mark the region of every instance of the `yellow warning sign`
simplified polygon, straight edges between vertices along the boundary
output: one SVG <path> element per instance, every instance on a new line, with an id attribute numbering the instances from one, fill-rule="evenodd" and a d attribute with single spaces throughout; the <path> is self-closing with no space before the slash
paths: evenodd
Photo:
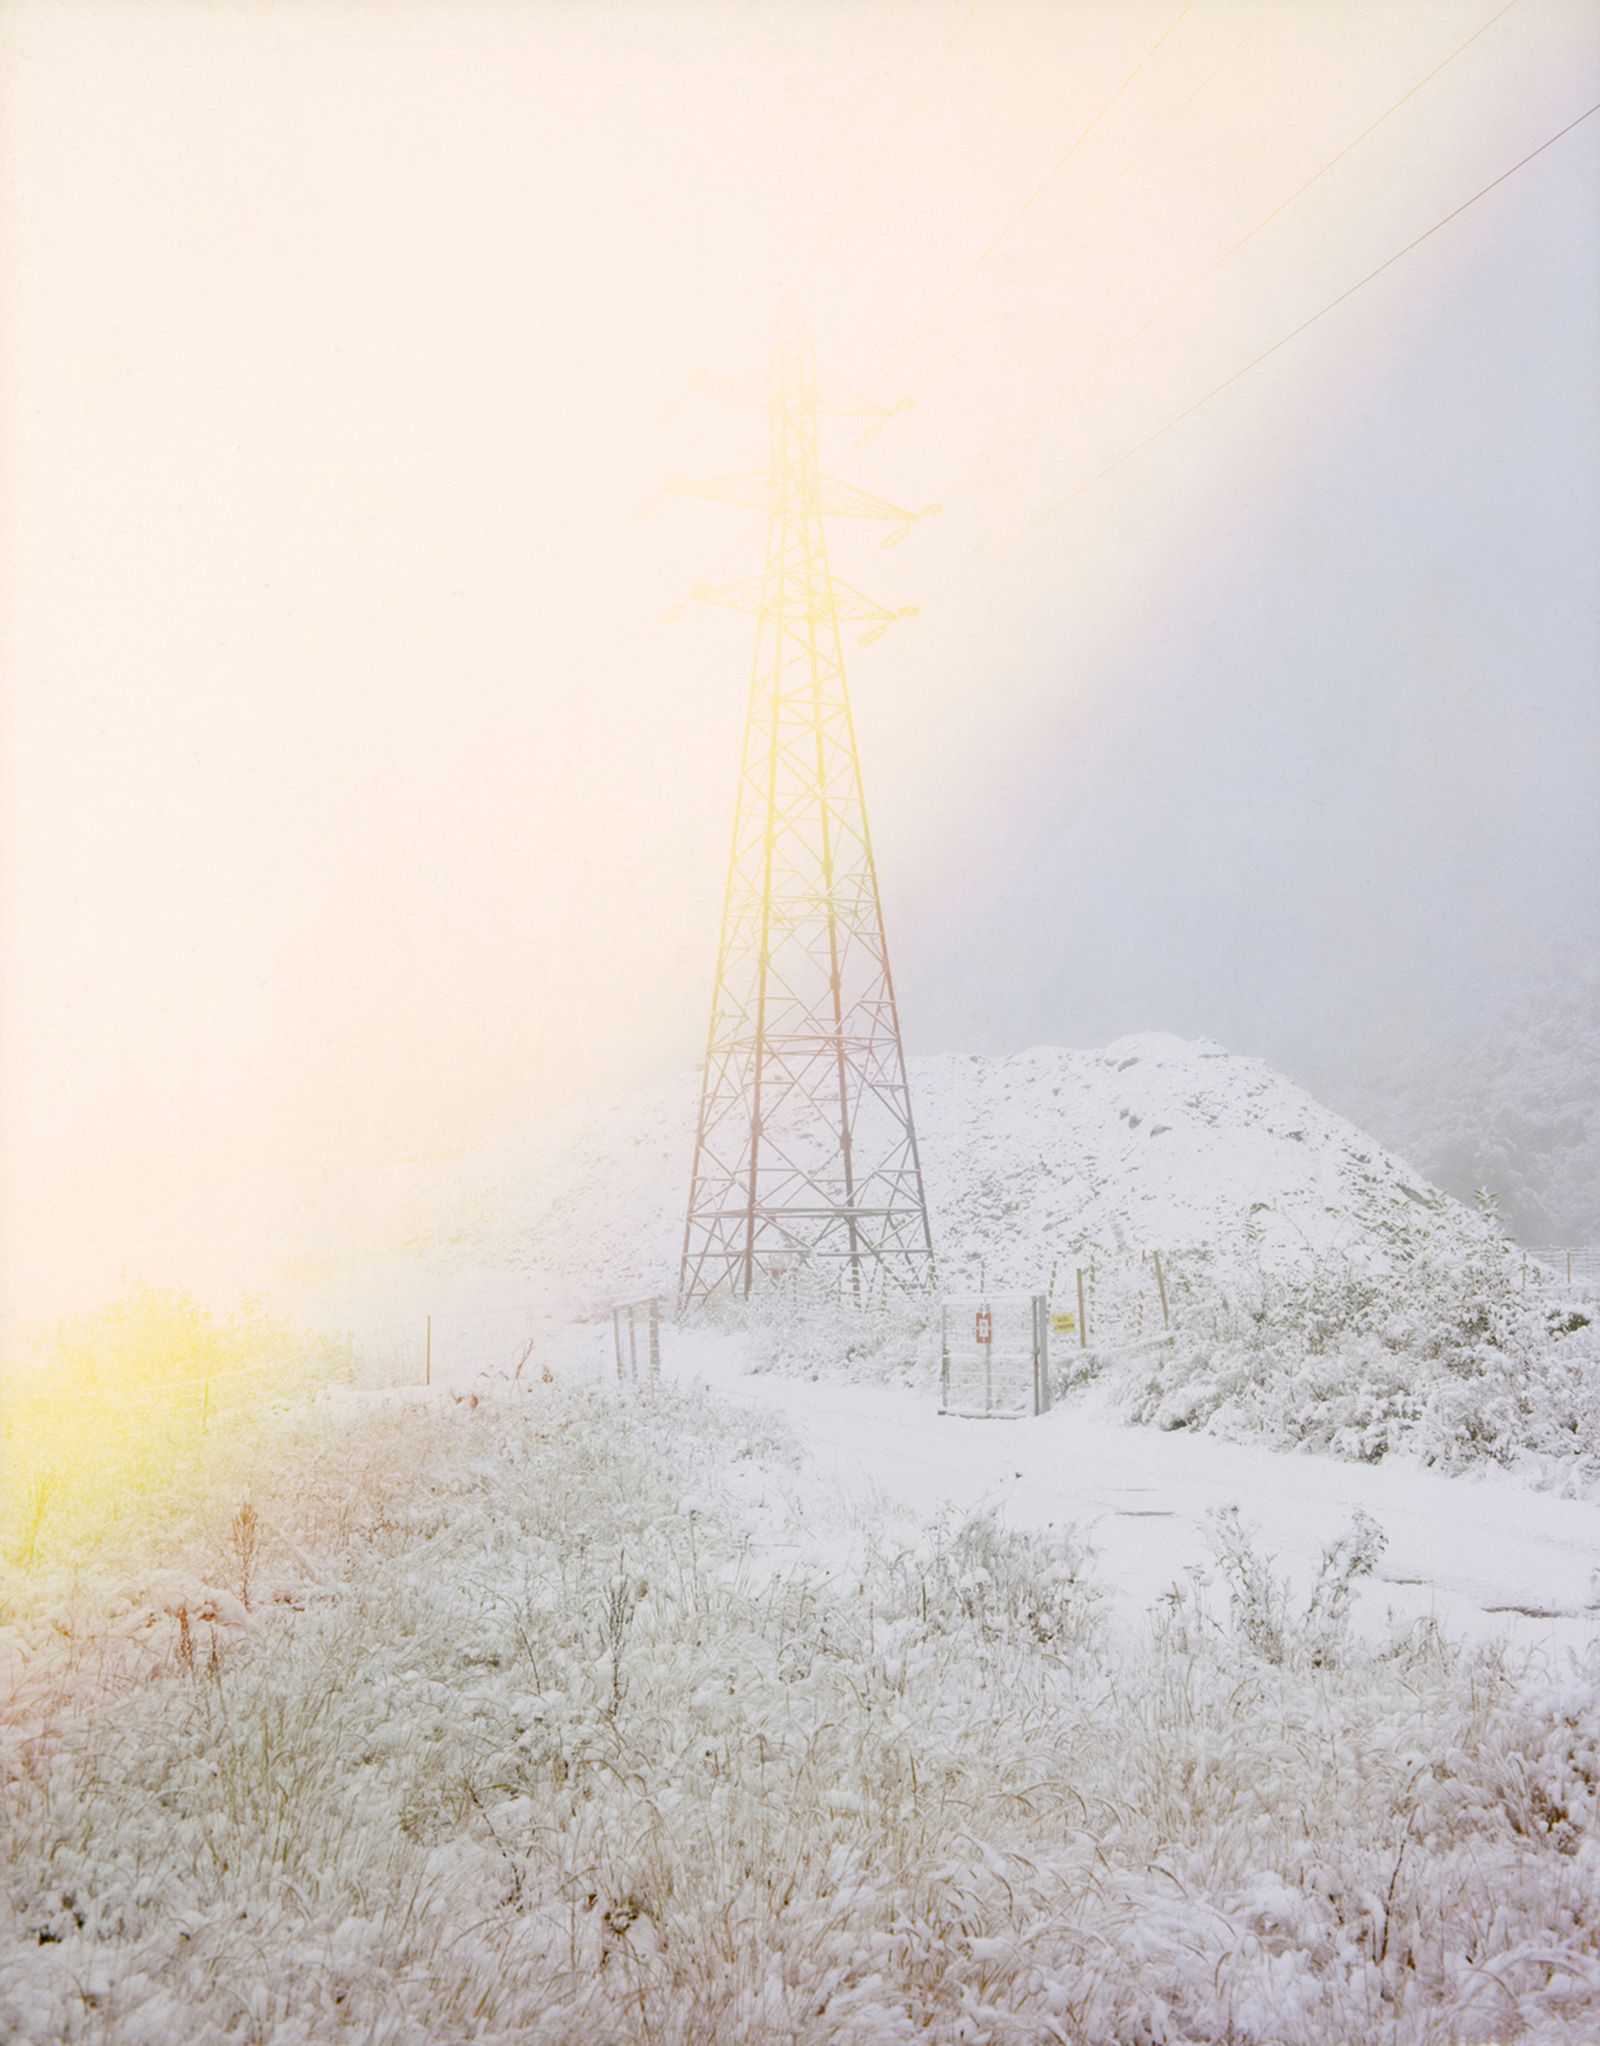
<path id="1" fill-rule="evenodd" d="M 1077 1329 L 1077 1320 L 1074 1311 L 1052 1313 L 1051 1318 L 1051 1329 L 1053 1334 L 1066 1334 L 1075 1333 Z"/>

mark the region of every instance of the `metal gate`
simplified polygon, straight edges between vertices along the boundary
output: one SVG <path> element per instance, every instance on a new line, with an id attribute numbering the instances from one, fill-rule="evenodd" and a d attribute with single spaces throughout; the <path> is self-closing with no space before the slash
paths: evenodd
<path id="1" fill-rule="evenodd" d="M 951 1297 L 942 1304 L 942 1343 L 941 1412 L 970 1417 L 1019 1417 L 1042 1414 L 1050 1405 L 1047 1299 L 1043 1294 L 990 1294 Z"/>
<path id="2" fill-rule="evenodd" d="M 624 1384 L 638 1384 L 646 1375 L 653 1379 L 660 1377 L 660 1303 L 658 1299 L 617 1304 L 612 1311 L 613 1332 L 617 1377 Z"/>

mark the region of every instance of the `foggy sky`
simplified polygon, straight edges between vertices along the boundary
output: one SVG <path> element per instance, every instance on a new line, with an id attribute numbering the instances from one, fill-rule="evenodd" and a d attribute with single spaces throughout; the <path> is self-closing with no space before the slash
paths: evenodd
<path id="1" fill-rule="evenodd" d="M 902 934 L 910 1011 L 946 1045 L 1001 1049 L 1025 1039 L 1094 1041 L 1154 1022 L 1261 1054 L 1309 1079 L 1357 1062 L 1376 1074 L 1396 1041 L 1451 1041 L 1476 1032 L 1600 945 L 1600 383 L 1600 254 L 1591 141 L 1587 161 L 1487 235 L 1384 352 L 1316 389 L 1327 356 L 1288 370 L 1327 416 L 1256 505 L 1211 534 L 1197 528 L 1176 571 L 1152 588 L 1137 644 L 1098 666 L 1092 706 L 1073 702 L 1083 665 L 1070 619 L 1035 657 L 1063 677 L 1063 700 L 1041 715 L 1034 757 L 1019 760 L 1014 813 L 953 896 Z M 1156 450 L 1140 489 L 1160 491 Z"/>
<path id="2" fill-rule="evenodd" d="M 1035 416 L 1495 11 L 1437 4 L 1200 4 L 1095 120 L 1174 15 L 1166 5 L 982 5 L 929 78 L 965 7 L 808 4 L 102 6 L 22 0 L 0 16 L 3 418 L 0 1107 L 7 1284 L 60 1256 L 86 1283 L 115 1269 L 153 1211 L 191 1217 L 228 1175 L 448 1150 L 584 1094 L 692 1061 L 704 1031 L 748 657 L 747 620 L 698 608 L 663 626 L 691 588 L 759 565 L 759 520 L 659 495 L 667 477 L 759 466 L 762 420 L 695 395 L 696 380 L 760 363 L 782 291 L 797 286 L 826 366 L 910 410 L 867 449 L 835 432 L 827 467 L 910 506 L 944 503 L 895 553 L 842 531 L 837 571 L 918 618 L 851 662 L 889 931 L 913 1051 L 1090 1043 L 1141 1027 L 1211 1035 L 1308 1078 L 1474 1026 L 1600 934 L 1599 116 L 1285 349 L 1029 533 L 1012 536 L 1600 97 L 1600 26 L 1584 5 L 1521 3 L 1250 245 L 1045 422 Z M 929 319 L 1009 220 L 1017 224 L 931 327 Z"/>

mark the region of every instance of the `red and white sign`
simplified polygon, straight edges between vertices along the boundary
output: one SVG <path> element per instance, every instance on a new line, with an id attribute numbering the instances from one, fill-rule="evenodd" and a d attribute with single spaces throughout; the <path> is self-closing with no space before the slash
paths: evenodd
<path id="1" fill-rule="evenodd" d="M 992 1344 L 992 1319 L 990 1310 L 986 1308 L 975 1311 L 975 1339 L 978 1344 Z"/>

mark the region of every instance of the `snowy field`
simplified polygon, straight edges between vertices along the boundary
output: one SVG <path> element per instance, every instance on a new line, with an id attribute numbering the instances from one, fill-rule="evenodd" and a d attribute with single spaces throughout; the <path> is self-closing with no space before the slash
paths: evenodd
<path id="1" fill-rule="evenodd" d="M 441 2042 L 1083 2041 L 1131 2046 L 1586 2041 L 1600 2037 L 1600 1505 L 1529 1490 L 1501 1473 L 1453 1478 L 1390 1461 L 1373 1467 L 1124 1425 L 1092 1387 L 1039 1422 L 958 1421 L 910 1388 L 744 1375 L 739 1337 L 668 1335 L 664 1385 L 630 1397 L 605 1384 L 605 1335 L 593 1327 L 552 1346 L 553 1376 L 295 1399 L 262 1417 L 236 1406 L 88 1496 L 41 1507 L 23 1568 L 14 1524 L 3 1611 L 6 1870 L 0 2039 L 130 2046 Z"/>
<path id="2" fill-rule="evenodd" d="M 1211 1515 L 1236 1508 L 1258 1528 L 1261 1548 L 1307 1589 L 1325 1551 L 1359 1511 L 1374 1519 L 1388 1537 L 1382 1558 L 1357 1591 L 1355 1609 L 1363 1625 L 1431 1620 L 1456 1636 L 1541 1650 L 1582 1649 L 1600 1630 L 1600 1503 L 1546 1497 L 1492 1470 L 1457 1479 L 1395 1459 L 1373 1466 L 1128 1425 L 1114 1416 L 1099 1385 L 1036 1421 L 981 1421 L 940 1414 L 932 1402 L 894 1387 L 745 1375 L 738 1340 L 668 1334 L 668 1353 L 684 1376 L 783 1417 L 829 1482 L 924 1515 L 940 1510 L 997 1514 L 1013 1529 L 1038 1531 L 1071 1523 L 1093 1542 L 1108 1593 L 1130 1619 L 1210 1555 Z"/>

